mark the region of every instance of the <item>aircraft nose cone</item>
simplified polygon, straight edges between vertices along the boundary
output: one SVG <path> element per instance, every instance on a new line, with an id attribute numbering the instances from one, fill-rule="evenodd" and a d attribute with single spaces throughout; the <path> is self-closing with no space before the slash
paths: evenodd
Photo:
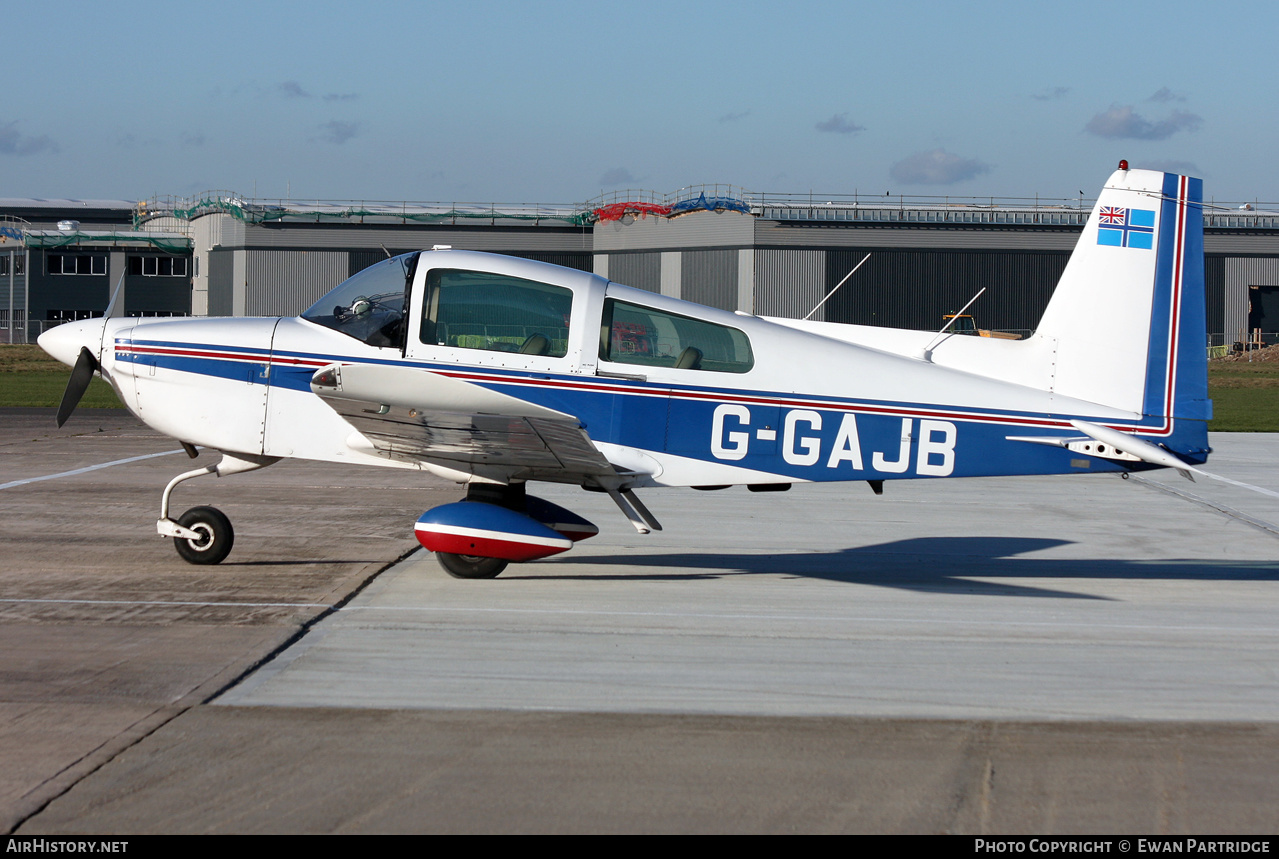
<path id="1" fill-rule="evenodd" d="M 87 347 L 96 358 L 100 350 L 103 328 L 103 319 L 91 319 L 62 324 L 46 331 L 39 336 L 37 342 L 42 349 L 59 361 L 70 366 L 75 366 L 81 347 Z"/>

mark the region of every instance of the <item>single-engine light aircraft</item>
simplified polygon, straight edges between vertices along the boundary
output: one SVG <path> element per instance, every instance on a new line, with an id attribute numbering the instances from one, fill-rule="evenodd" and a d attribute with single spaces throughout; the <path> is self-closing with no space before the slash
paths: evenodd
<path id="1" fill-rule="evenodd" d="M 1169 466 L 1189 475 L 1209 454 L 1201 181 L 1121 165 L 1102 191 L 1035 334 L 1021 341 L 749 315 L 706 307 L 627 287 L 589 273 L 501 255 L 438 248 L 389 258 L 350 277 L 297 318 L 219 318 L 158 321 L 107 317 L 56 326 L 38 339 L 44 350 L 74 368 L 57 420 L 66 421 L 95 371 L 108 381 L 132 413 L 194 454 L 196 444 L 222 453 L 218 464 L 177 475 L 163 491 L 157 528 L 193 564 L 219 563 L 232 548 L 233 526 L 215 507 L 198 507 L 171 517 L 171 492 L 183 480 L 260 469 L 287 457 L 424 470 L 466 485 L 466 500 L 430 509 L 416 521 L 416 536 L 454 577 L 494 578 L 510 563 L 550 556 L 599 531 L 581 516 L 525 492 L 529 481 L 550 481 L 606 492 L 641 534 L 662 527 L 635 492 L 652 487 L 783 489 L 813 481 L 867 481 L 876 494 L 892 479 L 1113 472 Z"/>

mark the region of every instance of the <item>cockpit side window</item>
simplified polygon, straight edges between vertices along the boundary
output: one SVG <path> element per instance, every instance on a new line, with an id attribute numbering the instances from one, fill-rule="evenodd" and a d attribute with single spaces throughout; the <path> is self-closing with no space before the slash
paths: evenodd
<path id="1" fill-rule="evenodd" d="M 489 272 L 433 268 L 428 274 L 419 334 L 422 344 L 558 357 L 566 356 L 573 294 L 568 288 Z"/>
<path id="2" fill-rule="evenodd" d="M 744 332 L 730 327 L 611 299 L 605 300 L 600 339 L 600 359 L 611 362 L 681 369 L 744 373 L 753 368 L 753 355 L 749 340 Z"/>
<path id="3" fill-rule="evenodd" d="M 302 314 L 302 318 L 340 332 L 375 347 L 403 349 L 405 338 L 405 303 L 419 254 L 415 252 L 384 260 L 358 272 L 327 294 Z"/>

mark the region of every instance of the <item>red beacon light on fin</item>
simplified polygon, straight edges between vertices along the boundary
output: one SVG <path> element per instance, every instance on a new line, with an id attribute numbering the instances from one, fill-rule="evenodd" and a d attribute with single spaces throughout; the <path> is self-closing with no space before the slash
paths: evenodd
<path id="1" fill-rule="evenodd" d="M 1128 161 L 1125 159 L 1120 160 L 1118 168 L 1119 170 L 1123 170 L 1125 171 L 1129 169 Z"/>

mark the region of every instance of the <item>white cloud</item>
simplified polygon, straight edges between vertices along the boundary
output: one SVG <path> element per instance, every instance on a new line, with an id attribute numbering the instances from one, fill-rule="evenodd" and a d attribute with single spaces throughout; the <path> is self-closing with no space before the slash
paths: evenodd
<path id="1" fill-rule="evenodd" d="M 890 170 L 890 175 L 894 180 L 907 184 L 952 184 L 970 179 L 990 171 L 990 166 L 978 160 L 959 156 L 939 148 L 931 151 L 916 153 L 897 162 Z"/>
<path id="2" fill-rule="evenodd" d="M 1147 101 L 1164 103 L 1171 102 L 1184 102 L 1187 100 L 1184 95 L 1172 92 L 1168 87 L 1163 87 L 1147 99 Z"/>
<path id="3" fill-rule="evenodd" d="M 16 127 L 16 122 L 0 126 L 0 154 L 19 156 L 25 156 L 43 153 L 55 153 L 59 151 L 58 145 L 46 135 L 32 136 L 21 134 Z"/>
<path id="4" fill-rule="evenodd" d="M 1203 124 L 1199 116 L 1183 111 L 1174 111 L 1168 118 L 1158 121 L 1151 121 L 1136 113 L 1132 105 L 1113 105 L 1110 109 L 1094 116 L 1085 127 L 1086 131 L 1100 137 L 1114 139 L 1165 140 L 1180 131 L 1195 131 Z"/>
<path id="5" fill-rule="evenodd" d="M 1070 91 L 1068 87 L 1057 86 L 1047 88 L 1031 95 L 1032 99 L 1043 101 L 1058 100 L 1065 97 Z"/>
<path id="6" fill-rule="evenodd" d="M 815 129 L 822 132 L 845 134 L 853 134 L 866 129 L 850 120 L 847 113 L 839 113 L 826 120 L 816 123 Z"/>
<path id="7" fill-rule="evenodd" d="M 287 81 L 279 84 L 279 88 L 286 98 L 311 98 L 310 92 L 305 91 L 297 81 Z"/>
<path id="8" fill-rule="evenodd" d="M 332 120 L 319 126 L 322 140 L 337 145 L 343 144 L 358 134 L 359 128 L 358 124 L 353 122 L 337 120 Z"/>

